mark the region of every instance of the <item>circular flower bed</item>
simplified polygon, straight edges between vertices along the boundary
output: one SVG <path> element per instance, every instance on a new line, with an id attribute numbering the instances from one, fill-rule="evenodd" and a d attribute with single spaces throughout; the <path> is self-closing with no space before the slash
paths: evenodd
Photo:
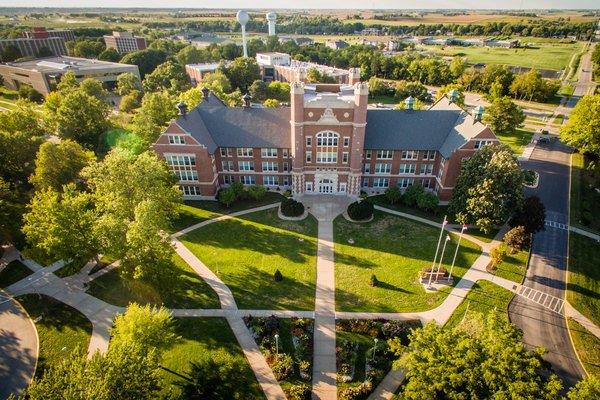
<path id="1" fill-rule="evenodd" d="M 281 203 L 281 212 L 284 216 L 291 217 L 298 217 L 304 214 L 304 206 L 302 203 L 295 200 L 291 198 L 285 198 Z"/>
<path id="2" fill-rule="evenodd" d="M 348 216 L 353 220 L 360 221 L 367 220 L 373 216 L 374 208 L 373 204 L 367 200 L 361 200 L 363 201 L 358 201 L 350 204 L 347 209 Z"/>

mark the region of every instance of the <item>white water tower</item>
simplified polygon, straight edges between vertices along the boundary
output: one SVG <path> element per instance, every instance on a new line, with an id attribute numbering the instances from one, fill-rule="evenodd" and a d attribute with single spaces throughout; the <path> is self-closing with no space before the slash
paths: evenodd
<path id="1" fill-rule="evenodd" d="M 266 14 L 266 19 L 268 23 L 268 32 L 269 36 L 273 36 L 276 35 L 276 28 L 275 30 L 276 24 L 277 15 L 273 12 L 270 12 Z"/>
<path id="2" fill-rule="evenodd" d="M 245 29 L 246 25 L 249 20 L 249 16 L 247 12 L 245 10 L 241 10 L 237 12 L 236 17 L 238 23 L 240 23 L 242 32 L 243 52 L 244 57 L 248 57 L 246 39 L 246 34 Z"/>

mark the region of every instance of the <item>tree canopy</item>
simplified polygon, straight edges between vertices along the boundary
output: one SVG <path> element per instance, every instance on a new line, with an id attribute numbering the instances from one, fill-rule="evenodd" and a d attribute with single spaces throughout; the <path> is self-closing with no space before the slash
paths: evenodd
<path id="1" fill-rule="evenodd" d="M 584 96 L 580 99 L 572 111 L 566 124 L 561 127 L 560 132 L 560 136 L 561 140 L 577 149 L 581 152 L 588 152 L 600 157 L 600 94 Z"/>
<path id="2" fill-rule="evenodd" d="M 484 121 L 489 124 L 494 132 L 500 135 L 510 134 L 515 132 L 517 128 L 521 126 L 525 119 L 525 116 L 521 108 L 514 104 L 509 97 L 505 96 L 503 97 L 495 97 L 492 102 L 492 103 L 487 109 L 484 117 Z"/>
<path id="3" fill-rule="evenodd" d="M 189 81 L 184 69 L 180 64 L 172 61 L 167 61 L 160 65 L 152 72 L 146 75 L 143 82 L 144 91 L 150 92 L 163 91 L 165 90 L 172 94 L 178 93 L 189 88 Z"/>

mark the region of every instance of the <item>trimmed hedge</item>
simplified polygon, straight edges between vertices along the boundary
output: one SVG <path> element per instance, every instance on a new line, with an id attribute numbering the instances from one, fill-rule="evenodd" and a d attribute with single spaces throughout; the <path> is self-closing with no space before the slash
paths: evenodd
<path id="1" fill-rule="evenodd" d="M 302 203 L 295 200 L 291 198 L 285 198 L 281 203 L 281 211 L 284 216 L 291 217 L 297 217 L 303 215 L 304 211 L 304 206 Z"/>
<path id="2" fill-rule="evenodd" d="M 352 203 L 348 206 L 347 211 L 349 217 L 354 220 L 365 220 L 370 218 L 373 214 L 374 210 L 374 206 L 369 200 L 363 200 Z"/>

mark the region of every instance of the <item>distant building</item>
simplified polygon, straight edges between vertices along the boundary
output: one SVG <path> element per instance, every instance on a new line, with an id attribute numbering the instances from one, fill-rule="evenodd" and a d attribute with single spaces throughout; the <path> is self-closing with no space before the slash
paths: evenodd
<path id="1" fill-rule="evenodd" d="M 119 32 L 115 31 L 112 35 L 104 35 L 104 40 L 107 48 L 113 48 L 120 54 L 146 49 L 146 38 L 134 36 L 131 32 Z"/>
<path id="2" fill-rule="evenodd" d="M 381 42 L 380 42 L 376 40 L 369 40 L 364 38 L 359 41 L 359 44 L 366 46 L 378 47 Z"/>
<path id="3" fill-rule="evenodd" d="M 381 29 L 377 28 L 366 28 L 359 32 L 358 32 L 359 34 L 366 35 L 380 35 L 381 33 Z"/>
<path id="4" fill-rule="evenodd" d="M 349 44 L 346 42 L 342 40 L 327 40 L 324 45 L 332 49 L 337 50 L 349 47 Z"/>
<path id="5" fill-rule="evenodd" d="M 60 37 L 47 37 L 45 38 L 24 38 L 4 39 L 0 39 L 0 58 L 7 47 L 11 47 L 16 48 L 19 52 L 21 57 L 36 57 L 47 51 L 56 56 L 66 55 L 68 54 L 64 38 Z"/>
<path id="6" fill-rule="evenodd" d="M 206 74 L 213 73 L 223 64 L 219 63 L 199 63 L 197 64 L 189 64 L 185 65 L 185 70 L 190 79 L 191 83 L 195 85 L 202 81 Z"/>
<path id="7" fill-rule="evenodd" d="M 306 37 L 295 37 L 281 36 L 279 39 L 281 43 L 283 43 L 291 41 L 295 43 L 300 46 L 306 46 L 314 44 L 314 40 L 310 38 Z"/>
<path id="8" fill-rule="evenodd" d="M 484 40 L 484 46 L 493 47 L 514 48 L 520 47 L 519 46 L 519 41 L 515 39 L 516 40 Z"/>
<path id="9" fill-rule="evenodd" d="M 63 74 L 69 71 L 73 71 L 78 80 L 93 78 L 110 86 L 115 84 L 118 76 L 122 73 L 128 72 L 140 77 L 137 65 L 132 65 L 74 57 L 59 56 L 36 59 L 28 61 L 0 64 L 0 73 L 7 88 L 18 89 L 21 84 L 30 85 L 41 94 L 46 95 L 55 88 Z"/>
<path id="10" fill-rule="evenodd" d="M 26 31 L 25 34 L 26 37 L 32 39 L 43 39 L 51 37 L 60 37 L 67 41 L 71 41 L 75 40 L 75 36 L 73 30 L 60 29 L 56 29 L 48 30 L 42 27 L 35 27 L 30 31 Z"/>

